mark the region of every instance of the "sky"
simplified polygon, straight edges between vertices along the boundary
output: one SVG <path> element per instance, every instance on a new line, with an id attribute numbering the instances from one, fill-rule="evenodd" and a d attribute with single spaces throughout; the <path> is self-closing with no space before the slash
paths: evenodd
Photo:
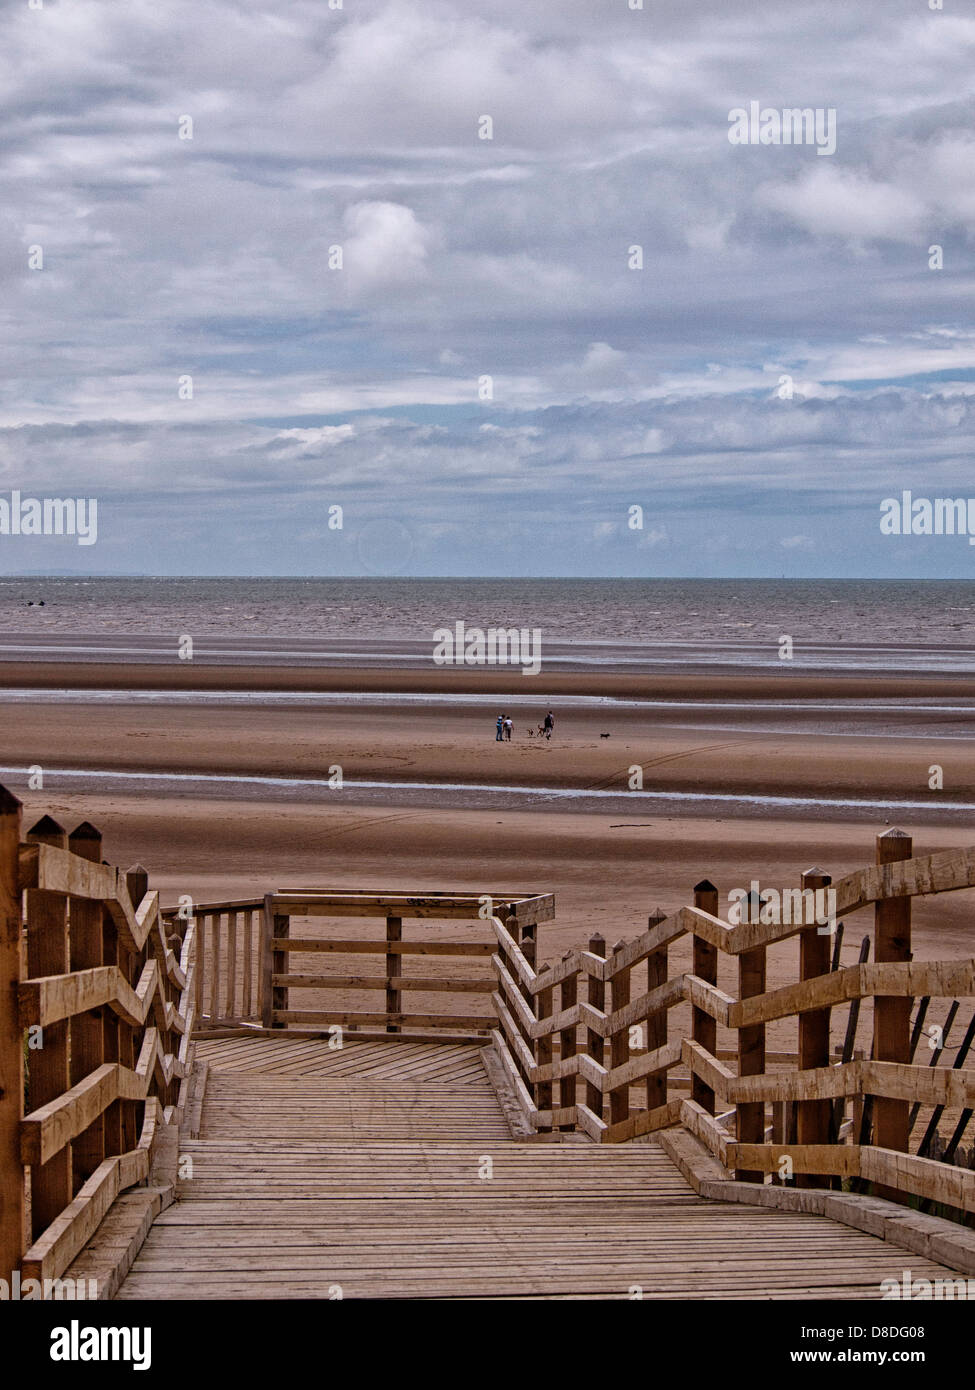
<path id="1" fill-rule="evenodd" d="M 882 535 L 881 501 L 909 489 L 915 497 L 975 496 L 975 260 L 975 4 L 970 0 L 813 0 L 785 5 L 694 0 L 431 0 L 0 0 L 0 494 L 97 499 L 98 540 L 0 535 L 0 571 L 202 574 L 958 577 L 975 576 L 975 549 L 961 536 Z M 835 153 L 810 144 L 732 143 L 732 111 L 835 111 Z"/>

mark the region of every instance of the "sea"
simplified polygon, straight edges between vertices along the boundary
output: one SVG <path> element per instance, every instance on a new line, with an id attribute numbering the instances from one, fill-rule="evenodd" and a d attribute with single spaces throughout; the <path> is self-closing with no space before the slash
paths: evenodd
<path id="1" fill-rule="evenodd" d="M 173 643 L 186 633 L 194 638 L 197 658 L 234 662 L 395 665 L 429 663 L 435 631 L 463 622 L 467 628 L 512 627 L 539 632 L 546 669 L 696 670 L 726 667 L 811 671 L 968 674 L 975 672 L 975 581 L 908 580 L 323 578 L 141 577 L 0 577 L 0 660 L 37 659 L 172 659 Z"/>

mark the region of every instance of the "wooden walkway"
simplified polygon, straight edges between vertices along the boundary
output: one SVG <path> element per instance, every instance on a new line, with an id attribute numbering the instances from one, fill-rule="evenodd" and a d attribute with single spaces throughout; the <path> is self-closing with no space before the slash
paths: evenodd
<path id="1" fill-rule="evenodd" d="M 194 1169 L 180 1184 L 178 1200 L 159 1216 L 118 1295 L 121 1300 L 335 1297 L 470 1298 L 628 1298 L 637 1285 L 645 1298 L 878 1299 L 880 1281 L 910 1267 L 915 1277 L 944 1278 L 946 1270 L 875 1238 L 820 1217 L 699 1199 L 655 1143 L 599 1146 L 574 1135 L 565 1144 L 514 1140 L 476 1046 L 347 1039 L 344 1049 L 293 1037 L 198 1042 L 197 1054 L 210 1068 L 199 1139 L 181 1144 Z"/>

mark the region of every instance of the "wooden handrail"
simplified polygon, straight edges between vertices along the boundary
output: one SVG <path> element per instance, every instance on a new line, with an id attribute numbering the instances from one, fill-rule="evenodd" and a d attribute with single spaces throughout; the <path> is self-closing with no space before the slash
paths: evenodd
<path id="1" fill-rule="evenodd" d="M 191 1071 L 196 934 L 190 923 L 174 952 L 166 936 L 157 893 L 148 891 L 145 871 L 138 867 L 124 872 L 102 862 L 100 832 L 85 822 L 69 836 L 49 817 L 42 817 L 21 844 L 21 808 L 16 799 L 0 788 L 0 907 L 14 917 L 5 930 L 16 945 L 24 935 L 27 955 L 0 953 L 0 987 L 17 1008 L 1 1010 L 0 1070 L 6 1079 L 23 1074 L 23 1030 L 27 1030 L 31 1111 L 25 1114 L 23 1083 L 0 1094 L 0 1179 L 5 1217 L 0 1245 L 0 1277 L 8 1278 L 19 1263 L 24 1278 L 58 1279 L 88 1240 L 120 1192 L 147 1179 L 156 1164 L 163 1182 L 177 1146 L 166 1139 L 179 1127 Z M 31 1230 L 24 1250 L 22 1219 L 29 1182 Z M 21 1065 L 8 1055 L 11 1036 L 15 1037 Z"/>

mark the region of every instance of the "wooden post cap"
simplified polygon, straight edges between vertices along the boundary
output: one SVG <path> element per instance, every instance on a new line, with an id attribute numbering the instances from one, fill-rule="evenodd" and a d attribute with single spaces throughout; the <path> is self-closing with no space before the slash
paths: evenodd
<path id="1" fill-rule="evenodd" d="M 4 786 L 0 785 L 0 814 L 10 814 L 19 811 L 22 806 L 22 802 L 11 792 Z"/>
<path id="2" fill-rule="evenodd" d="M 704 879 L 696 884 L 693 889 L 694 893 L 718 893 L 717 887 L 708 879 Z"/>
<path id="3" fill-rule="evenodd" d="M 25 839 L 32 843 L 53 845 L 63 847 L 67 837 L 64 828 L 49 815 L 43 815 L 26 833 Z"/>
<path id="4" fill-rule="evenodd" d="M 626 942 L 624 939 L 620 939 L 612 948 L 614 954 L 622 950 L 626 944 Z"/>
<path id="5" fill-rule="evenodd" d="M 817 867 L 813 867 L 803 872 L 801 876 L 803 881 L 810 880 L 818 880 L 822 886 L 828 886 L 832 881 L 831 875 L 825 873 Z"/>
<path id="6" fill-rule="evenodd" d="M 70 837 L 72 840 L 89 841 L 102 840 L 102 833 L 88 821 L 84 821 L 77 826 L 71 833 Z"/>
<path id="7" fill-rule="evenodd" d="M 658 907 L 653 910 L 648 916 L 648 926 L 652 927 L 667 919 L 666 914 Z"/>

